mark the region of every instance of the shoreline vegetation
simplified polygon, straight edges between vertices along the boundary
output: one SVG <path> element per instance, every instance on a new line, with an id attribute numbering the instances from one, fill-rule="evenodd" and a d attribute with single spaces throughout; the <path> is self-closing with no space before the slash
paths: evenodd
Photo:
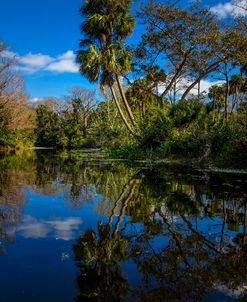
<path id="1" fill-rule="evenodd" d="M 131 13 L 131 1 L 96 1 L 90 0 L 83 4 L 80 11 L 84 20 L 81 26 L 82 37 L 76 59 L 81 74 L 91 82 L 98 84 L 100 93 L 83 87 L 73 87 L 63 99 L 50 97 L 30 104 L 27 94 L 24 90 L 24 80 L 16 68 L 18 62 L 15 58 L 6 55 L 9 49 L 0 41 L 0 153 L 20 152 L 24 149 L 33 148 L 49 148 L 62 151 L 67 150 L 101 149 L 105 157 L 109 159 L 129 160 L 142 163 L 169 164 L 187 165 L 220 171 L 245 171 L 247 167 L 247 21 L 245 16 L 237 17 L 228 22 L 215 16 L 210 9 L 205 7 L 197 1 L 184 7 L 152 1 L 140 7 L 135 17 Z M 133 33 L 135 23 L 147 25 L 136 45 L 128 44 L 128 39 Z"/>
<path id="2" fill-rule="evenodd" d="M 112 156 L 112 150 L 106 149 L 95 148 L 75 149 L 68 150 L 68 149 L 59 150 L 55 148 L 41 147 L 28 147 L 30 148 L 14 149 L 8 149 L 8 152 L 1 152 L 3 151 L 0 147 L 0 155 L 0 159 L 5 157 L 12 156 L 24 157 L 31 158 L 35 158 L 40 151 L 43 155 L 47 152 L 50 157 L 52 150 L 52 154 L 62 160 L 67 159 L 76 160 L 80 160 L 97 164 L 108 164 L 121 163 L 128 166 L 132 167 L 136 166 L 144 168 L 163 168 L 188 169 L 205 172 L 221 174 L 231 174 L 235 175 L 242 174 L 247 174 L 247 168 L 219 167 L 211 162 L 202 163 L 196 159 L 181 158 L 177 159 L 172 158 L 160 159 L 156 157 L 151 157 L 143 159 L 134 158 L 125 158 L 117 156 Z"/>

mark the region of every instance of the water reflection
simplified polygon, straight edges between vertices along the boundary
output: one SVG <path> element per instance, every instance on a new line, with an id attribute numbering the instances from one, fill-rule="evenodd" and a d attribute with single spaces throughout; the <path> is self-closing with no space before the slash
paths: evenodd
<path id="1" fill-rule="evenodd" d="M 247 283 L 246 268 L 246 219 L 247 215 L 245 198 L 246 194 L 231 182 L 227 183 L 231 190 L 222 192 L 219 188 L 222 184 L 219 179 L 205 175 L 200 176 L 201 181 L 191 182 L 190 178 L 178 177 L 162 171 L 148 171 L 140 171 L 137 180 L 132 179 L 123 187 L 121 195 L 117 198 L 108 222 L 104 224 L 99 223 L 97 232 L 87 230 L 78 240 L 74 248 L 77 263 L 81 270 L 78 283 L 81 287 L 81 297 L 86 298 L 91 301 L 116 301 L 121 297 L 123 301 L 127 297 L 136 301 L 201 301 L 215 292 L 211 301 L 215 301 L 216 291 L 224 299 L 230 295 L 234 300 L 237 296 L 244 301 L 247 297 L 241 285 Z M 128 259 L 134 261 L 138 272 L 142 274 L 139 286 L 134 288 L 129 283 L 127 295 L 127 284 L 119 265 Z M 114 226 L 112 224 L 112 215 L 119 202 L 120 210 Z M 119 226 L 125 211 L 129 219 L 123 223 L 120 230 Z M 244 225 L 242 232 L 230 233 L 237 230 L 239 225 Z M 118 288 L 123 290 L 119 293 L 113 288 L 119 282 Z M 108 268 L 117 273 L 117 276 L 111 275 Z M 207 183 L 203 184 L 206 176 Z M 126 191 L 131 193 L 124 196 Z"/>
<path id="2" fill-rule="evenodd" d="M 50 239 L 70 242 L 74 260 L 79 270 L 77 274 L 77 286 L 79 291 L 75 301 L 166 301 L 247 301 L 247 296 L 243 286 L 247 284 L 247 242 L 246 227 L 247 223 L 246 184 L 246 175 L 227 175 L 170 168 L 149 168 L 131 167 L 123 164 L 96 162 L 88 162 L 70 157 L 61 158 L 45 153 L 27 156 L 21 159 L 13 156 L 0 159 L 0 236 L 2 252 L 6 251 L 6 246 L 17 234 L 27 240 Z M 45 214 L 35 216 L 23 211 L 24 206 L 38 196 L 49 196 L 49 203 L 41 207 Z M 57 202 L 59 209 L 63 215 L 46 213 L 52 210 L 53 202 Z"/>

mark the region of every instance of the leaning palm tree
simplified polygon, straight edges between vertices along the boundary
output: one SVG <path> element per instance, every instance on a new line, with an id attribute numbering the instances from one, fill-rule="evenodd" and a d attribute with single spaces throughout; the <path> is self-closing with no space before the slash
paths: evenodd
<path id="1" fill-rule="evenodd" d="M 80 43 L 81 48 L 77 54 L 77 61 L 80 65 L 80 73 L 86 77 L 92 82 L 100 81 L 101 88 L 108 86 L 110 89 L 119 114 L 123 122 L 129 131 L 140 142 L 141 138 L 137 133 L 135 129 L 136 125 L 133 114 L 125 95 L 120 79 L 120 74 L 124 74 L 131 69 L 131 61 L 132 55 L 125 47 L 123 40 L 129 36 L 132 32 L 134 24 L 134 20 L 130 13 L 130 7 L 131 1 L 127 0 L 86 0 L 81 8 L 81 14 L 85 19 L 81 26 L 81 31 L 84 36 Z M 127 113 L 128 118 L 126 118 L 118 99 L 114 86 L 115 81 L 116 82 L 125 109 Z"/>

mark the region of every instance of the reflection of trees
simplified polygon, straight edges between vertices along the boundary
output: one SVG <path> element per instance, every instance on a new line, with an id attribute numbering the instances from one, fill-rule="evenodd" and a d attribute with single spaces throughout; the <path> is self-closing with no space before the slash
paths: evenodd
<path id="1" fill-rule="evenodd" d="M 48 152 L 44 153 L 40 153 L 38 157 L 37 166 L 37 172 L 35 184 L 35 191 L 39 193 L 44 195 L 55 196 L 63 196 L 69 201 L 71 208 L 77 208 L 79 205 L 92 202 L 96 192 L 94 183 L 92 181 L 92 170 L 85 162 L 78 160 L 73 160 L 69 158 L 60 158 L 58 159 L 57 155 L 53 155 Z"/>
<path id="2" fill-rule="evenodd" d="M 247 266 L 244 260 L 247 254 L 246 248 L 238 238 L 242 238 L 241 234 L 229 239 L 223 230 L 228 222 L 230 212 L 232 218 L 231 223 L 235 224 L 240 222 L 239 217 L 242 216 L 246 217 L 246 205 L 244 201 L 243 188 L 239 190 L 229 183 L 229 190 L 223 194 L 221 188 L 210 187 L 210 181 L 205 185 L 199 181 L 195 183 L 180 179 L 170 180 L 168 175 L 164 177 L 153 174 L 151 183 L 148 180 L 149 176 L 145 179 L 148 192 L 148 201 L 155 205 L 149 215 L 149 219 L 154 222 L 158 219 L 162 226 L 161 234 L 167 241 L 166 246 L 157 250 L 150 243 L 150 233 L 147 226 L 145 233 L 137 237 L 135 243 L 139 248 L 140 256 L 135 259 L 138 269 L 142 272 L 146 290 L 137 293 L 141 302 L 150 299 L 157 301 L 200 301 L 212 288 L 222 285 L 230 289 L 237 289 L 247 280 L 246 275 Z M 207 217 L 211 217 L 215 215 L 222 215 L 221 224 L 214 230 L 213 221 L 209 223 L 210 228 L 206 231 L 199 227 L 205 225 Z M 198 223 L 198 217 L 204 222 Z M 161 182 L 169 185 L 160 186 Z M 156 189 L 153 187 L 157 184 Z"/>
<path id="3" fill-rule="evenodd" d="M 41 194 L 54 196 L 58 195 L 62 195 L 69 201 L 71 208 L 77 208 L 79 205 L 87 203 L 92 203 L 93 199 L 96 194 L 102 194 L 102 202 L 96 206 L 99 213 L 109 213 L 111 206 L 114 202 L 114 198 L 118 195 L 122 184 L 128 179 L 129 175 L 134 173 L 135 169 L 128 169 L 124 167 L 112 164 L 100 164 L 87 162 L 84 160 L 79 160 L 72 157 L 60 158 L 57 160 L 54 155 L 44 153 L 40 153 L 38 157 L 37 168 L 36 185 L 34 189 Z"/>
<path id="4" fill-rule="evenodd" d="M 75 258 L 80 269 L 80 274 L 77 279 L 78 285 L 80 289 L 80 294 L 75 301 L 122 301 L 128 289 L 128 282 L 121 272 L 121 269 L 118 263 L 125 260 L 127 257 L 126 249 L 128 244 L 126 239 L 124 237 L 118 238 L 114 237 L 110 232 L 109 225 L 103 225 L 99 222 L 98 227 L 98 234 L 89 230 L 80 237 L 74 247 Z"/>
<path id="5" fill-rule="evenodd" d="M 115 292 L 123 301 L 131 291 L 124 290 L 119 292 L 124 286 L 119 283 L 123 275 L 121 271 L 121 261 L 131 259 L 135 262 L 137 270 L 142 274 L 142 286 L 132 291 L 134 301 L 202 301 L 203 297 L 213 290 L 221 289 L 236 290 L 240 288 L 243 283 L 247 282 L 246 272 L 247 266 L 245 262 L 247 251 L 245 244 L 245 226 L 242 232 L 234 235 L 228 232 L 236 225 L 246 225 L 247 219 L 247 207 L 245 201 L 244 188 L 234 184 L 231 179 L 215 179 L 215 176 L 207 175 L 203 177 L 184 177 L 168 171 L 143 170 L 124 184 L 116 190 L 113 185 L 112 191 L 107 191 L 104 181 L 96 188 L 106 197 L 98 203 L 97 211 L 103 208 L 102 214 L 108 214 L 109 218 L 106 224 L 99 223 L 97 231 L 87 231 L 78 240 L 74 248 L 75 256 L 81 271 L 78 281 L 81 292 L 80 301 L 86 297 L 93 301 L 116 301 Z M 127 221 L 122 228 L 118 230 L 118 224 L 122 219 L 125 212 L 129 217 Z M 110 176 L 117 183 L 119 175 L 114 175 L 113 170 Z M 106 204 L 109 201 L 110 207 L 100 207 L 102 203 Z M 160 238 L 160 244 L 155 245 L 155 238 Z M 134 227 L 136 223 L 140 224 L 139 228 Z M 119 216 L 113 220 L 114 213 Z M 116 277 L 111 271 L 118 272 Z M 217 215 L 217 224 L 213 219 Z M 132 182 L 136 185 L 131 190 Z M 122 243 L 123 247 L 118 246 Z"/>
<path id="6" fill-rule="evenodd" d="M 247 211 L 245 183 L 246 177 L 221 176 L 202 172 L 180 171 L 165 169 L 137 169 L 114 163 L 92 163 L 67 157 L 59 159 L 44 153 L 33 157 L 25 157 L 20 160 L 15 156 L 10 156 L 0 159 L 0 241 L 11 240 L 9 227 L 18 223 L 21 218 L 23 205 L 26 201 L 21 186 L 33 185 L 32 189 L 44 195 L 64 196 L 69 202 L 71 207 L 76 208 L 81 204 L 93 202 L 95 194 L 100 195 L 93 209 L 104 218 L 95 229 L 86 231 L 77 241 L 74 246 L 75 258 L 80 270 L 78 282 L 81 293 L 76 300 L 107 301 L 125 300 L 132 293 L 134 301 L 146 301 L 150 299 L 157 301 L 199 301 L 214 288 L 238 289 L 246 281 L 246 242 Z M 136 266 L 137 271 L 141 274 L 143 287 L 133 289 L 123 269 L 122 263 L 130 259 Z"/>
<path id="7" fill-rule="evenodd" d="M 129 256 L 128 245 L 128 236 L 125 235 L 124 231 L 126 227 L 125 223 L 120 229 L 120 227 L 126 208 L 133 197 L 138 185 L 138 182 L 135 175 L 123 186 L 122 191 L 116 200 L 109 216 L 108 222 L 104 224 L 100 220 L 98 224 L 97 233 L 92 230 L 88 230 L 79 238 L 74 246 L 75 259 L 80 270 L 80 274 L 77 279 L 80 290 L 80 294 L 77 298 L 76 301 L 99 301 L 123 301 L 127 293 L 129 288 L 127 279 L 123 276 L 120 264 L 123 261 L 127 260 Z M 119 214 L 115 222 L 113 218 L 116 213 L 116 209 L 119 209 Z"/>
<path id="8" fill-rule="evenodd" d="M 13 156 L 7 156 L 0 159 L 0 224 L 0 252 L 4 252 L 4 243 L 8 242 L 13 240 L 13 236 L 10 232 L 10 228 L 16 225 L 21 220 L 22 214 L 23 205 L 26 203 L 26 199 L 22 191 L 22 185 L 29 185 L 33 183 L 35 176 L 35 171 L 32 165 L 33 163 L 32 156 L 28 157 L 28 155 L 24 161 L 20 160 L 17 156 L 11 155 Z"/>
<path id="9" fill-rule="evenodd" d="M 201 301 L 204 296 L 214 288 L 222 286 L 231 290 L 238 289 L 247 280 L 246 273 L 247 265 L 245 260 L 247 255 L 247 249 L 239 242 L 238 246 L 228 244 L 224 246 L 220 245 L 220 236 L 216 242 L 215 237 L 197 230 L 186 215 L 181 213 L 176 216 L 176 221 L 172 220 L 168 213 L 164 214 L 160 213 L 163 226 L 163 235 L 167 240 L 167 244 L 163 247 L 157 250 L 150 244 L 150 238 L 144 234 L 136 239 L 135 244 L 138 246 L 141 256 L 135 259 L 139 271 L 143 273 L 144 290 L 139 291 L 137 295 L 140 301 L 146 301 L 150 299 L 157 301 Z"/>

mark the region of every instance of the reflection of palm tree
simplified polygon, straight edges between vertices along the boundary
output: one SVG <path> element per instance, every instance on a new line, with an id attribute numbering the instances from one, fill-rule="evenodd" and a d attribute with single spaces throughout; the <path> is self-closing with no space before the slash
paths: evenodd
<path id="1" fill-rule="evenodd" d="M 127 292 L 128 288 L 128 282 L 123 276 L 118 262 L 125 260 L 127 257 L 126 249 L 128 243 L 126 239 L 117 240 L 110 235 L 110 230 L 109 225 L 104 226 L 100 222 L 98 225 L 98 234 L 91 230 L 86 231 L 77 241 L 73 248 L 75 255 L 75 259 L 81 272 L 77 279 L 80 290 L 80 294 L 75 301 L 121 301 Z"/>
<path id="2" fill-rule="evenodd" d="M 81 273 L 78 278 L 78 284 L 81 291 L 80 296 L 77 297 L 77 301 L 85 301 L 86 298 L 89 301 L 119 301 L 123 300 L 128 290 L 128 281 L 123 277 L 119 263 L 129 258 L 128 249 L 128 238 L 124 235 L 123 230 L 118 230 L 127 206 L 133 195 L 136 188 L 136 178 L 131 178 L 124 187 L 119 197 L 116 201 L 113 209 L 107 224 L 103 225 L 99 220 L 97 234 L 95 231 L 91 230 L 86 231 L 77 241 L 73 248 L 75 255 L 75 259 L 81 271 Z M 113 217 L 119 204 L 121 205 L 120 213 L 114 226 L 113 224 Z"/>

